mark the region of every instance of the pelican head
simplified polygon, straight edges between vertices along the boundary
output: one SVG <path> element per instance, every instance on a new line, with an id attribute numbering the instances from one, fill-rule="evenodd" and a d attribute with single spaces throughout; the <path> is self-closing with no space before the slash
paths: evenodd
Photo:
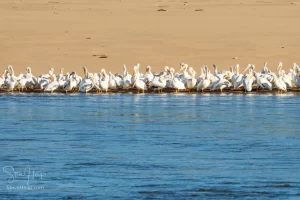
<path id="1" fill-rule="evenodd" d="M 191 74 L 192 74 L 193 70 L 194 71 L 193 67 L 189 67 L 189 69 L 188 69 Z"/>
<path id="2" fill-rule="evenodd" d="M 152 73 L 151 72 L 151 66 L 149 64 L 146 68 L 146 74 Z"/>
<path id="3" fill-rule="evenodd" d="M 31 73 L 31 68 L 28 66 L 26 69 L 27 74 L 28 73 Z"/>
<path id="4" fill-rule="evenodd" d="M 247 64 L 249 65 L 244 69 L 242 73 L 245 73 L 251 66 L 251 64 Z"/>
<path id="5" fill-rule="evenodd" d="M 182 71 L 187 69 L 188 67 L 188 65 L 187 64 L 183 64 L 183 66 L 181 66 L 181 67 L 177 73 L 181 72 Z"/>
<path id="6" fill-rule="evenodd" d="M 164 70 L 167 72 L 170 72 L 170 70 L 168 66 L 165 66 Z"/>
<path id="7" fill-rule="evenodd" d="M 170 68 L 169 71 L 172 75 L 175 71 L 175 69 L 174 68 Z"/>
<path id="8" fill-rule="evenodd" d="M 283 65 L 282 62 L 279 62 L 277 69 L 278 72 L 281 70 Z"/>
<path id="9" fill-rule="evenodd" d="M 106 73 L 105 69 L 101 69 L 101 75 L 102 73 L 105 77 Z"/>
<path id="10" fill-rule="evenodd" d="M 62 75 L 64 71 L 64 68 L 61 68 L 60 72 L 61 72 Z"/>

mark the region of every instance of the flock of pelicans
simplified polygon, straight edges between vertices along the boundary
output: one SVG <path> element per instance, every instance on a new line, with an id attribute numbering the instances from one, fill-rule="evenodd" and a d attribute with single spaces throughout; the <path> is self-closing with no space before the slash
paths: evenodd
<path id="1" fill-rule="evenodd" d="M 285 93 L 288 89 L 300 87 L 300 67 L 295 62 L 293 67 L 286 73 L 282 68 L 282 63 L 280 62 L 276 72 L 270 71 L 267 66 L 267 61 L 260 71 L 255 71 L 255 66 L 250 64 L 240 73 L 238 64 L 234 67 L 230 67 L 229 71 L 218 72 L 217 66 L 213 64 L 213 72 L 211 72 L 207 66 L 200 68 L 200 73 L 197 77 L 195 70 L 184 63 L 180 63 L 179 71 L 175 72 L 174 68 L 165 67 L 163 72 L 155 73 L 151 72 L 151 67 L 147 65 L 145 74 L 140 73 L 140 63 L 133 67 L 133 72 L 131 75 L 127 70 L 126 64 L 123 68 L 123 74 L 119 74 L 107 73 L 104 68 L 98 73 L 90 73 L 87 68 L 83 66 L 84 74 L 83 78 L 74 72 L 64 74 L 64 69 L 61 69 L 58 75 L 54 75 L 54 70 L 52 67 L 47 74 L 43 74 L 37 77 L 33 75 L 30 67 L 26 67 L 26 73 L 16 76 L 13 68 L 10 64 L 0 78 L 0 90 L 9 92 L 16 91 L 36 91 L 49 92 L 53 93 L 58 91 L 67 93 L 76 91 L 86 93 L 94 91 L 98 93 L 102 92 L 127 90 L 134 89 L 139 93 L 145 91 L 156 90 L 160 93 L 164 90 L 179 92 L 180 91 L 221 91 L 225 89 L 233 91 L 236 90 L 243 90 L 249 92 L 254 88 L 258 91 L 273 90 Z"/>

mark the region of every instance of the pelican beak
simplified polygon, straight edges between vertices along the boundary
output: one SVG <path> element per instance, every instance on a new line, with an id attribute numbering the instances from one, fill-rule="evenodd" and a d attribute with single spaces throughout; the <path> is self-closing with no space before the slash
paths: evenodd
<path id="1" fill-rule="evenodd" d="M 298 75 L 300 78 L 300 72 L 299 70 Z"/>
<path id="2" fill-rule="evenodd" d="M 248 65 L 244 70 L 242 73 L 244 73 L 249 69 L 251 65 Z"/>

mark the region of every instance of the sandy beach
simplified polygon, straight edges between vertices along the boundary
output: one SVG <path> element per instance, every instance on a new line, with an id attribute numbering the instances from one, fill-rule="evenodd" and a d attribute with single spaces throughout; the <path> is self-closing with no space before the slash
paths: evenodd
<path id="1" fill-rule="evenodd" d="M 131 72 L 133 64 L 141 63 L 141 71 L 144 72 L 146 65 L 151 65 L 154 71 L 161 71 L 165 65 L 171 66 L 178 69 L 180 61 L 187 63 L 198 71 L 204 65 L 211 67 L 214 62 L 221 69 L 228 69 L 232 65 L 239 63 L 243 69 L 248 63 L 254 63 L 259 70 L 263 65 L 264 61 L 268 61 L 268 65 L 273 71 L 281 60 L 284 64 L 283 69 L 291 69 L 293 62 L 300 62 L 299 54 L 300 50 L 300 1 L 275 0 L 261 1 L 249 0 L 245 1 L 239 0 L 200 0 L 140 0 L 75 0 L 1 0 L 0 5 L 0 71 L 4 70 L 9 64 L 13 66 L 17 74 L 24 73 L 27 66 L 31 66 L 34 74 L 46 73 L 50 67 L 54 67 L 57 73 L 60 68 L 65 68 L 66 72 L 74 70 L 83 75 L 82 66 L 87 66 L 90 72 L 99 72 L 102 67 L 111 72 L 122 72 L 122 67 L 125 63 Z M 108 58 L 99 58 L 103 54 Z M 161 9 L 166 11 L 157 11 Z"/>

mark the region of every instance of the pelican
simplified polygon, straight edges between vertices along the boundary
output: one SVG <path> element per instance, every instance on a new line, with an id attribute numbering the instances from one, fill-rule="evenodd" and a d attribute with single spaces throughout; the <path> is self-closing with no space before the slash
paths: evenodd
<path id="1" fill-rule="evenodd" d="M 188 66 L 188 64 L 183 64 L 183 66 L 181 66 L 180 70 L 177 72 L 175 78 L 177 78 L 186 85 L 188 80 L 192 78 L 189 74 L 188 71 L 188 69 L 190 69 Z M 179 74 L 179 72 L 181 72 L 182 70 L 182 74 Z M 193 70 L 192 68 L 191 70 Z"/>
<path id="2" fill-rule="evenodd" d="M 69 78 L 68 78 L 63 86 L 63 92 L 64 90 L 67 95 L 68 91 L 72 91 L 77 85 L 77 81 L 76 79 L 77 77 L 76 72 L 72 72 L 69 76 Z"/>
<path id="3" fill-rule="evenodd" d="M 194 68 L 189 68 L 190 71 L 192 75 L 190 79 L 187 80 L 186 84 L 186 88 L 190 93 L 190 89 L 191 90 L 195 88 L 197 83 L 197 79 L 195 78 L 196 74 L 196 72 L 192 69 Z"/>
<path id="4" fill-rule="evenodd" d="M 8 75 L 7 73 L 8 77 L 6 80 L 6 85 L 7 91 L 13 91 L 17 82 L 17 79 L 15 78 L 14 71 L 13 67 L 10 64 L 7 69 L 7 70 L 11 72 Z"/>
<path id="5" fill-rule="evenodd" d="M 171 77 L 170 84 L 172 88 L 176 89 L 176 93 L 180 92 L 179 91 L 179 90 L 183 90 L 186 89 L 183 82 L 180 81 L 179 78 L 174 76 L 174 70 L 172 67 L 170 70 Z"/>
<path id="6" fill-rule="evenodd" d="M 100 76 L 99 82 L 100 90 L 103 91 L 103 89 L 106 93 L 108 91 L 109 83 L 109 77 L 106 72 L 104 68 L 103 70 L 102 68 L 101 73 L 99 73 L 99 78 Z"/>
<path id="7" fill-rule="evenodd" d="M 208 67 L 206 66 L 204 66 L 204 70 L 205 74 L 204 80 L 203 78 L 198 84 L 197 87 L 197 91 L 200 91 L 201 90 L 203 94 L 204 89 L 208 88 L 211 82 L 209 78 L 208 80 Z"/>
<path id="8" fill-rule="evenodd" d="M 21 90 L 23 93 L 24 87 L 25 89 L 28 81 L 29 81 L 27 77 L 28 76 L 24 76 L 18 80 L 16 84 L 16 88 L 18 88 L 20 93 Z"/>
<path id="9" fill-rule="evenodd" d="M 158 88 L 158 93 L 162 93 L 162 89 L 166 87 L 166 83 L 167 81 L 166 74 L 167 76 L 166 72 L 162 72 L 160 75 L 156 76 L 155 75 L 153 79 L 149 84 L 149 88 Z"/>
<path id="10" fill-rule="evenodd" d="M 134 66 L 133 77 L 132 75 L 133 79 L 133 87 L 136 87 L 139 94 L 139 90 L 142 90 L 143 94 L 145 89 L 146 90 L 147 90 L 146 83 L 142 80 L 140 78 L 138 73 L 137 72 L 138 66 L 136 69 Z"/>
<path id="11" fill-rule="evenodd" d="M 243 74 L 239 74 L 239 64 L 237 64 L 235 68 L 236 69 L 236 73 L 237 74 L 233 75 L 232 80 L 234 88 L 235 89 L 237 89 L 243 86 L 243 76 L 244 78 Z"/>
<path id="12" fill-rule="evenodd" d="M 295 63 L 294 64 L 294 68 L 293 66 L 294 70 L 293 69 L 294 84 L 298 87 L 300 87 L 300 70 L 299 66 Z"/>
<path id="13" fill-rule="evenodd" d="M 267 80 L 269 79 L 265 78 L 267 77 L 261 74 L 262 73 L 252 72 L 254 73 L 254 77 L 255 77 L 257 81 L 257 85 L 263 89 L 267 89 L 271 91 L 272 91 L 272 85 L 270 81 Z M 257 89 L 258 91 L 258 88 Z"/>
<path id="14" fill-rule="evenodd" d="M 85 76 L 80 83 L 79 90 L 81 92 L 87 93 L 88 92 L 95 86 L 93 78 L 93 74 L 88 72 L 86 67 L 83 67 L 84 72 Z"/>
<path id="15" fill-rule="evenodd" d="M 53 91 L 57 89 L 59 86 L 59 82 L 58 84 L 57 77 L 56 78 L 55 74 L 51 74 L 50 79 L 50 83 L 46 86 L 44 90 L 45 92 L 49 92 L 53 93 Z"/>
<path id="16" fill-rule="evenodd" d="M 205 67 L 202 68 L 201 66 L 200 70 L 200 74 L 197 79 L 197 83 L 199 83 L 203 80 L 205 79 L 206 75 L 203 68 Z"/>
<path id="17" fill-rule="evenodd" d="M 143 81 L 147 83 L 152 81 L 154 77 L 153 73 L 151 71 L 151 67 L 149 64 L 146 68 L 146 73 L 143 78 L 145 80 Z"/>
<path id="18" fill-rule="evenodd" d="M 60 73 L 57 77 L 57 80 L 59 84 L 59 87 L 64 87 L 64 86 L 68 80 L 69 78 L 69 77 L 67 74 L 65 77 L 64 72 L 64 68 L 61 68 Z"/>
<path id="19" fill-rule="evenodd" d="M 109 73 L 109 78 L 108 87 L 109 89 L 113 89 L 113 90 L 117 89 L 117 84 L 115 75 L 110 72 Z"/>
<path id="20" fill-rule="evenodd" d="M 286 84 L 279 79 L 278 78 L 274 72 L 270 73 L 273 75 L 274 79 L 274 83 L 277 88 L 279 91 L 280 92 L 285 91 L 286 92 L 287 91 L 286 86 Z"/>
<path id="21" fill-rule="evenodd" d="M 267 62 L 265 62 L 263 67 L 261 71 L 262 74 L 270 73 L 269 72 L 267 65 Z"/>
<path id="22" fill-rule="evenodd" d="M 0 76 L 0 88 L 2 88 L 3 87 L 6 80 L 7 69 L 6 71 L 5 69 L 3 73 L 1 78 Z"/>
<path id="23" fill-rule="evenodd" d="M 128 73 L 126 65 L 124 65 L 123 68 L 123 79 L 122 88 L 125 89 L 129 89 L 132 83 L 132 76 Z"/>
<path id="24" fill-rule="evenodd" d="M 231 83 L 225 78 L 228 78 L 230 76 L 229 73 L 225 73 L 227 74 L 222 74 L 218 76 L 216 76 L 217 80 L 214 84 L 211 89 L 211 91 L 217 90 L 219 89 L 222 94 L 222 90 L 227 87 L 230 87 L 231 85 Z"/>
<path id="25" fill-rule="evenodd" d="M 38 82 L 36 77 L 32 74 L 31 67 L 28 66 L 26 70 L 27 70 L 26 76 L 28 80 L 26 86 L 26 88 L 32 87 L 30 86 L 36 87 L 38 86 Z"/>
<path id="26" fill-rule="evenodd" d="M 54 74 L 54 68 L 50 68 L 49 73 L 47 74 L 43 74 L 39 76 L 37 80 L 39 85 L 40 89 L 42 89 L 42 90 L 46 88 L 46 86 L 50 83 L 51 79 L 50 81 L 52 75 Z"/>
<path id="27" fill-rule="evenodd" d="M 249 92 L 252 91 L 253 82 L 254 82 L 253 70 L 254 66 L 250 64 L 249 64 L 247 68 L 243 71 L 246 71 L 248 68 L 249 70 L 248 74 L 246 74 L 243 80 L 243 86 L 245 90 L 245 91 Z"/>
<path id="28" fill-rule="evenodd" d="M 123 77 L 119 74 L 115 74 L 114 77 L 115 77 L 116 87 L 118 88 L 122 88 L 123 81 Z"/>

